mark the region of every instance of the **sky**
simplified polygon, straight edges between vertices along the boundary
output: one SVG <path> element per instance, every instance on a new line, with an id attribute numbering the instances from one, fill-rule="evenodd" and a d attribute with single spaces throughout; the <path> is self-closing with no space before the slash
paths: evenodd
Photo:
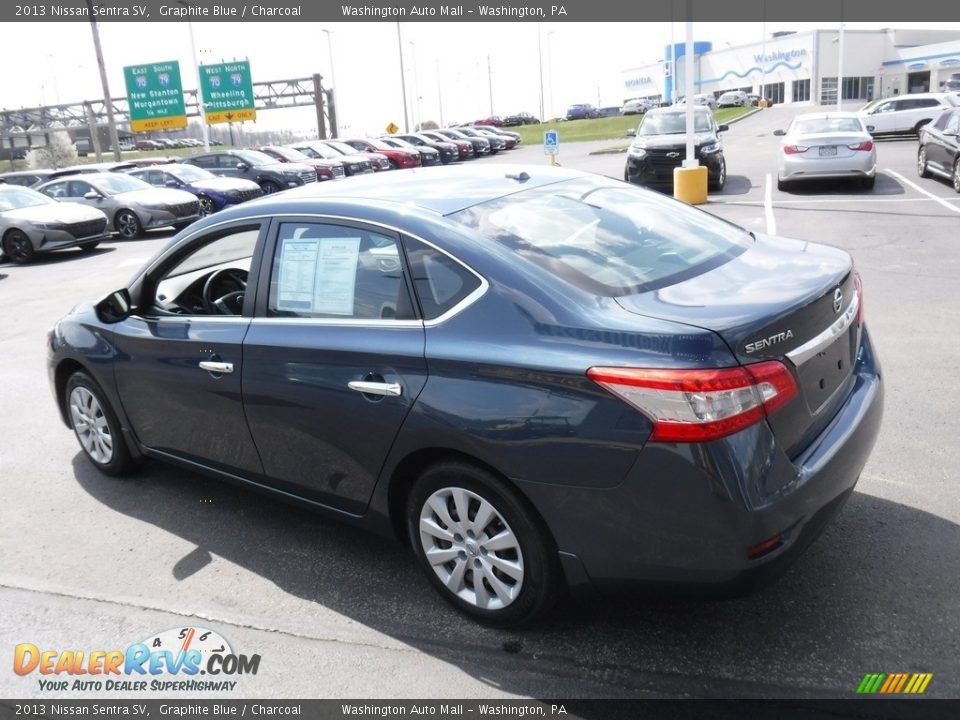
<path id="1" fill-rule="evenodd" d="M 620 105 L 624 99 L 621 71 L 660 60 L 671 39 L 671 23 L 503 23 L 400 23 L 409 124 L 421 119 L 448 123 L 524 111 L 539 115 L 541 72 L 538 50 L 538 29 L 541 37 L 544 111 L 549 116 L 561 115 L 570 104 Z M 200 23 L 192 24 L 200 64 L 248 58 L 254 82 L 309 77 L 317 71 L 324 76 L 324 85 L 336 88 L 341 135 L 381 134 L 389 123 L 404 125 L 397 23 Z M 85 22 L 8 24 L 0 50 L 0 67 L 17 69 L 0 75 L 0 108 L 15 108 L 102 98 L 90 26 Z M 187 23 L 104 23 L 99 28 L 112 96 L 125 96 L 122 66 L 178 59 L 185 89 L 197 87 Z M 757 23 L 694 23 L 695 39 L 711 41 L 716 48 L 761 41 L 764 32 L 834 28 L 836 23 Z M 309 108 L 260 111 L 254 129 L 283 129 L 305 134 L 316 132 L 315 112 Z M 848 29 L 912 27 L 960 30 L 960 23 L 874 23 L 846 23 Z M 684 41 L 685 24 L 673 25 L 674 41 Z"/>

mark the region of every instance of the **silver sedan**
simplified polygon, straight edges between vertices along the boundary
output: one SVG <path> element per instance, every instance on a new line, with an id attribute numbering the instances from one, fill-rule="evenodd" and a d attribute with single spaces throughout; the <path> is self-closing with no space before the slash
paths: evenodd
<path id="1" fill-rule="evenodd" d="M 82 203 L 98 209 L 107 215 L 113 229 L 125 240 L 139 237 L 146 229 L 172 226 L 180 230 L 199 218 L 200 209 L 198 199 L 191 193 L 176 189 L 156 188 L 141 180 L 122 173 L 107 172 L 96 174 L 79 174 L 60 177 L 37 187 L 38 191 L 55 199 Z"/>
<path id="2" fill-rule="evenodd" d="M 1 185 L 0 193 L 0 247 L 7 258 L 14 263 L 27 263 L 38 253 L 78 246 L 83 251 L 89 251 L 96 247 L 100 241 L 109 237 L 106 216 L 100 211 L 75 203 L 58 203 L 48 197 L 30 189 L 14 185 Z"/>
<path id="3" fill-rule="evenodd" d="M 795 181 L 833 178 L 848 178 L 857 179 L 863 188 L 873 188 L 876 176 L 876 150 L 874 141 L 861 120 L 855 113 L 844 112 L 803 114 L 796 116 L 787 131 L 777 130 L 774 134 L 782 137 L 779 156 L 778 179 L 778 189 L 785 190 Z"/>

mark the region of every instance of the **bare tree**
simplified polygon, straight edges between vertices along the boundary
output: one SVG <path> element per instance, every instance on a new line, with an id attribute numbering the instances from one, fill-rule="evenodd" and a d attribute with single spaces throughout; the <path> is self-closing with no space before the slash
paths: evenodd
<path id="1" fill-rule="evenodd" d="M 46 146 L 32 149 L 27 155 L 28 167 L 32 169 L 56 169 L 76 164 L 78 160 L 78 153 L 66 130 L 59 129 L 52 132 L 48 135 L 48 141 Z"/>
<path id="2" fill-rule="evenodd" d="M 435 130 L 439 128 L 438 124 L 434 121 L 430 120 L 425 120 L 418 125 L 417 130 Z"/>

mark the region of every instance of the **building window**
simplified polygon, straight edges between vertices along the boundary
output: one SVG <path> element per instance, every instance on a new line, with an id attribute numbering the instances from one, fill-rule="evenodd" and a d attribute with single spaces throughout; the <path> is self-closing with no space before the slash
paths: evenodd
<path id="1" fill-rule="evenodd" d="M 837 77 L 825 77 L 821 79 L 820 101 L 819 99 L 820 104 L 825 105 L 836 104 L 837 100 Z"/>
<path id="2" fill-rule="evenodd" d="M 775 104 L 780 104 L 784 102 L 785 84 L 781 82 L 779 83 L 769 83 L 764 86 L 763 95 Z"/>
<path id="3" fill-rule="evenodd" d="M 810 79 L 803 80 L 794 80 L 792 83 L 792 102 L 802 102 L 810 100 Z"/>

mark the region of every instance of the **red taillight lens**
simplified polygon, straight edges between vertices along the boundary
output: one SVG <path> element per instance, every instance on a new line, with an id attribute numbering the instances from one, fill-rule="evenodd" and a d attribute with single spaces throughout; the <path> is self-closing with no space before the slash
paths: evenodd
<path id="1" fill-rule="evenodd" d="M 857 151 L 864 151 L 868 152 L 872 150 L 874 145 L 872 141 L 866 141 L 859 144 L 851 145 L 848 146 L 850 150 Z"/>
<path id="2" fill-rule="evenodd" d="M 797 394 L 795 379 L 786 366 L 775 360 L 738 367 L 715 369 L 655 369 L 596 367 L 587 371 L 588 377 L 650 418 L 655 426 L 650 441 L 669 442 L 701 442 L 725 437 L 760 421 L 784 405 Z"/>
<path id="3" fill-rule="evenodd" d="M 809 148 L 804 146 L 790 145 L 785 145 L 783 148 L 784 153 L 788 155 L 794 154 L 798 154 L 806 152 Z"/>
<path id="4" fill-rule="evenodd" d="M 864 315 L 864 295 L 862 279 L 858 272 L 854 272 L 853 280 L 859 303 L 858 306 L 856 319 L 858 327 L 862 327 Z"/>

